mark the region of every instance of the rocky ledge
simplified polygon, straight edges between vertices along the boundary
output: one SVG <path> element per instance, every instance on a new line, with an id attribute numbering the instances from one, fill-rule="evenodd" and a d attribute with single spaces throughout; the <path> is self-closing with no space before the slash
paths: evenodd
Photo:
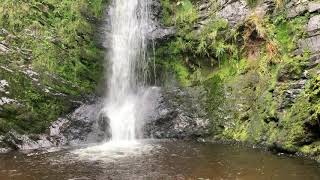
<path id="1" fill-rule="evenodd" d="M 147 95 L 148 104 L 154 102 L 154 108 L 143 108 L 148 112 L 143 112 L 143 124 L 140 130 L 142 133 L 142 138 L 164 138 L 187 139 L 194 139 L 209 136 L 211 128 L 207 114 L 203 108 L 201 102 L 205 102 L 206 95 L 204 90 L 200 87 L 195 88 L 188 88 L 184 90 L 177 88 L 166 89 L 156 88 L 151 88 Z M 100 98 L 94 98 L 86 104 L 82 105 L 73 112 L 66 116 L 57 120 L 51 124 L 46 133 L 40 134 L 22 135 L 15 131 L 11 131 L 0 137 L 0 153 L 4 153 L 13 150 L 31 150 L 44 149 L 52 147 L 68 146 L 69 145 L 73 146 L 85 143 L 95 143 L 105 141 L 110 139 L 109 120 L 100 113 L 103 105 Z M 140 106 L 147 106 L 145 103 Z"/>
<path id="2" fill-rule="evenodd" d="M 108 135 L 103 128 L 100 128 L 100 125 L 104 119 L 99 117 L 100 112 L 102 104 L 98 99 L 99 98 L 95 98 L 85 104 L 82 105 L 73 112 L 64 117 L 59 119 L 51 124 L 51 126 L 47 129 L 46 133 L 40 134 L 35 134 L 23 135 L 13 130 L 0 137 L 0 153 L 4 153 L 13 150 L 30 150 L 43 149 L 52 147 L 56 147 L 68 145 L 76 145 L 80 143 L 84 143 L 95 142 L 103 140 Z"/>

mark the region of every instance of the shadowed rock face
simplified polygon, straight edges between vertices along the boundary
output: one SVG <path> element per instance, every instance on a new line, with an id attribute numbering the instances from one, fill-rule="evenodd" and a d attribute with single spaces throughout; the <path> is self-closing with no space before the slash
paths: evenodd
<path id="1" fill-rule="evenodd" d="M 203 108 L 202 104 L 199 102 L 205 102 L 205 93 L 204 89 L 200 88 L 189 88 L 184 91 L 178 88 L 167 89 L 159 90 L 159 94 L 157 98 L 157 105 L 154 113 L 149 116 L 146 124 L 144 127 L 144 132 L 146 137 L 159 138 L 166 138 L 189 139 L 194 139 L 200 137 L 204 137 L 210 134 L 210 125 L 208 115 Z"/>
<path id="2" fill-rule="evenodd" d="M 108 126 L 108 120 L 104 117 L 100 117 L 100 112 L 102 105 L 98 98 L 94 98 L 87 104 L 83 104 L 72 113 L 52 123 L 45 134 L 29 135 L 22 135 L 15 131 L 11 131 L 4 136 L 0 137 L 0 152 L 5 152 L 9 150 L 29 150 L 40 149 L 59 146 L 70 145 L 76 145 L 80 143 L 100 142 L 110 137 Z"/>

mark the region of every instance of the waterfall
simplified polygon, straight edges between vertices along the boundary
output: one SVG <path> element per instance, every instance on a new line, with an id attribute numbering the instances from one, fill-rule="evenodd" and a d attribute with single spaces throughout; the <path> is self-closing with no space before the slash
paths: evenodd
<path id="1" fill-rule="evenodd" d="M 136 137 L 136 130 L 137 118 L 140 110 L 138 106 L 139 102 L 141 99 L 141 91 L 144 91 L 148 77 L 148 71 L 147 44 L 146 35 L 148 24 L 148 0 L 113 0 L 110 11 L 111 29 L 111 41 L 110 52 L 106 58 L 110 63 L 111 68 L 107 74 L 108 84 L 108 90 L 106 94 L 105 104 L 102 112 L 108 117 L 112 137 L 111 138 L 112 141 L 133 141 Z"/>

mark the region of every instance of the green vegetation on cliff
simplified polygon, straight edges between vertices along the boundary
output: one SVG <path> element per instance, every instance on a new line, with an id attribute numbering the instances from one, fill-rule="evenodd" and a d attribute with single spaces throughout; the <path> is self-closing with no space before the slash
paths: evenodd
<path id="1" fill-rule="evenodd" d="M 230 139 L 264 145 L 279 150 L 289 152 L 302 152 L 320 158 L 320 111 L 319 64 L 314 62 L 314 55 L 307 49 L 299 53 L 298 41 L 308 37 L 305 27 L 310 18 L 310 14 L 306 13 L 287 19 L 287 11 L 284 7 L 284 1 L 275 1 L 275 8 L 272 13 L 263 14 L 256 1 L 249 1 L 252 8 L 245 19 L 232 26 L 222 17 L 217 15 L 222 8 L 216 1 L 211 1 L 210 10 L 204 12 L 203 8 L 207 4 L 186 0 L 182 0 L 177 3 L 169 3 L 169 0 L 162 0 L 164 11 L 163 22 L 168 25 L 177 27 L 177 35 L 168 42 L 160 45 L 157 55 L 160 65 L 166 63 L 168 71 L 173 71 L 182 86 L 204 86 L 208 92 L 207 109 L 210 113 L 213 126 L 213 137 L 224 139 Z M 169 49 L 171 53 L 165 52 L 161 49 Z"/>
<path id="2" fill-rule="evenodd" d="M 0 89 L 0 134 L 4 133 L 13 128 L 24 133 L 37 133 L 41 132 L 54 120 L 61 115 L 71 110 L 75 104 L 73 102 L 82 97 L 80 96 L 93 92 L 102 71 L 100 63 L 103 58 L 103 52 L 97 45 L 94 39 L 95 34 L 93 25 L 102 15 L 105 0 L 34 0 L 26 1 L 0 0 L 0 81 L 5 82 Z"/>

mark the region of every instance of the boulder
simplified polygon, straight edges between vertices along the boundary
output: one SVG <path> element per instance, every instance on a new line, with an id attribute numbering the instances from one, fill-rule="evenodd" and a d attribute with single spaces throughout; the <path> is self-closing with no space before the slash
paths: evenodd
<path id="1" fill-rule="evenodd" d="M 5 141 L 4 143 L 5 137 L 4 136 L 0 136 L 0 154 L 3 153 L 5 153 L 11 150 L 6 144 Z"/>
<path id="2" fill-rule="evenodd" d="M 320 35 L 316 35 L 318 36 L 314 36 L 304 39 L 300 39 L 298 42 L 299 51 L 294 54 L 301 54 L 305 51 L 308 51 L 312 53 L 313 54 L 319 52 L 320 52 Z"/>
<path id="3" fill-rule="evenodd" d="M 10 150 L 10 149 L 17 150 L 33 150 L 47 148 L 63 145 L 56 139 L 52 137 L 47 134 L 41 134 L 37 135 L 33 134 L 29 135 L 23 135 L 13 130 L 9 131 L 6 135 L 2 137 L 2 139 L 0 143 L 0 152 L 2 151 L 6 152 Z"/>
<path id="4" fill-rule="evenodd" d="M 40 148 L 38 144 L 27 136 L 28 135 L 22 135 L 18 133 L 17 132 L 12 130 L 13 131 L 8 132 L 5 136 L 4 140 L 5 144 L 7 144 L 11 149 L 20 150 L 27 150 L 36 149 Z"/>
<path id="5" fill-rule="evenodd" d="M 102 118 L 101 111 L 103 107 L 103 103 L 97 99 L 96 99 L 89 104 L 84 104 L 75 110 L 75 111 L 64 118 L 61 118 L 50 127 L 50 135 L 64 144 L 72 145 L 76 145 L 79 143 L 84 143 L 99 142 L 104 140 L 110 136 L 109 128 L 103 128 L 100 126 L 103 122 L 105 126 L 108 126 L 107 117 Z"/>
<path id="6" fill-rule="evenodd" d="M 311 13 L 316 12 L 320 12 L 320 2 L 316 2 L 312 1 L 314 2 L 309 2 L 308 7 L 308 11 Z"/>
<path id="7" fill-rule="evenodd" d="M 316 16 L 311 17 L 308 23 L 307 27 L 307 31 L 310 36 L 313 36 L 319 34 L 320 32 L 319 33 L 320 27 L 320 15 L 316 15 Z"/>
<path id="8" fill-rule="evenodd" d="M 273 11 L 275 7 L 274 2 L 271 0 L 266 0 L 262 2 L 259 6 L 253 9 L 248 6 L 246 1 L 244 0 L 219 0 L 219 2 L 221 9 L 217 12 L 217 16 L 227 20 L 228 21 L 230 26 L 233 27 L 240 23 L 242 23 L 254 12 L 262 16 Z"/>
<path id="9" fill-rule="evenodd" d="M 204 95 L 205 89 L 197 87 L 199 88 L 191 88 L 184 90 L 178 88 L 174 88 L 163 90 L 161 90 L 159 95 L 157 98 L 157 105 L 153 114 L 147 118 L 147 122 L 144 128 L 145 137 L 162 138 L 192 139 L 200 137 L 204 137 L 210 134 L 210 125 L 209 121 L 208 116 L 200 102 L 204 102 L 205 94 Z"/>
<path id="10" fill-rule="evenodd" d="M 148 33 L 147 37 L 149 40 L 153 40 L 160 41 L 165 40 L 169 38 L 174 36 L 176 32 L 176 29 L 173 27 L 163 27 L 159 26 L 155 28 L 150 32 Z"/>
<path id="11" fill-rule="evenodd" d="M 308 68 L 312 68 L 315 67 L 320 64 L 320 53 L 316 53 L 318 54 L 314 54 L 310 57 L 309 61 Z"/>
<path id="12" fill-rule="evenodd" d="M 235 26 L 237 23 L 242 22 L 243 22 L 250 12 L 249 8 L 247 5 L 245 0 L 241 0 L 237 1 L 231 1 L 222 5 L 222 9 L 218 11 L 217 15 L 222 18 L 226 19 L 229 23 L 230 26 Z"/>
<path id="13" fill-rule="evenodd" d="M 299 1 L 295 0 L 290 2 L 286 5 L 286 9 L 288 10 L 287 17 L 289 18 L 293 18 L 303 14 L 307 12 L 308 12 L 308 1 Z"/>

